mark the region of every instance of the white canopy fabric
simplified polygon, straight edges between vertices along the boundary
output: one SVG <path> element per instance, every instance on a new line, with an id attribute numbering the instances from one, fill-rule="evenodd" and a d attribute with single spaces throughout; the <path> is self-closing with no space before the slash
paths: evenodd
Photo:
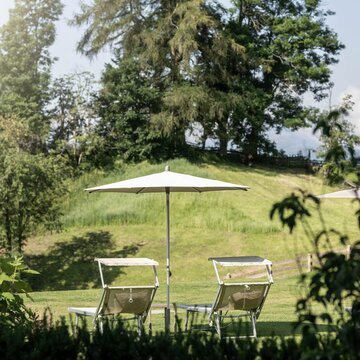
<path id="1" fill-rule="evenodd" d="M 149 193 L 166 192 L 166 188 L 171 192 L 204 192 L 226 190 L 246 190 L 250 188 L 247 186 L 234 184 L 216 180 L 212 180 L 174 172 L 167 170 L 163 172 L 141 177 L 100 186 L 86 189 L 85 190 L 89 192 L 112 192 L 133 193 L 137 194 L 142 193 Z"/>
<path id="2" fill-rule="evenodd" d="M 240 256 L 238 257 L 219 257 L 209 258 L 210 261 L 214 261 L 222 266 L 261 266 L 272 265 L 272 262 L 268 260 L 258 256 Z"/>
<path id="3" fill-rule="evenodd" d="M 249 186 L 234 184 L 216 180 L 212 180 L 174 172 L 171 172 L 167 166 L 164 172 L 154 174 L 123 181 L 85 189 L 85 191 L 91 192 L 108 192 L 131 193 L 137 194 L 146 193 L 160 193 L 162 192 L 166 194 L 166 260 L 167 302 L 165 312 L 165 329 L 168 333 L 170 326 L 170 278 L 171 274 L 170 267 L 170 202 L 169 200 L 171 192 L 194 192 L 199 193 L 204 192 L 228 190 L 248 190 Z"/>
<path id="4" fill-rule="evenodd" d="M 95 258 L 95 262 L 96 261 L 106 266 L 158 266 L 158 262 L 152 259 L 146 258 Z"/>
<path id="5" fill-rule="evenodd" d="M 341 198 L 345 198 L 356 199 L 356 198 L 360 199 L 360 189 L 358 188 L 352 188 L 354 189 L 350 189 L 333 192 L 321 195 L 318 195 L 317 198 Z"/>

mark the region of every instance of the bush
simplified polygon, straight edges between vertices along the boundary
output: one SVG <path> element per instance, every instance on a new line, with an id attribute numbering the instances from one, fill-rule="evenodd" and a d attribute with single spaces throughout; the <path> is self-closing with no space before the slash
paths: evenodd
<path id="1" fill-rule="evenodd" d="M 310 331 L 305 330 L 303 338 L 298 341 L 294 338 L 268 338 L 263 340 L 253 339 L 220 339 L 215 335 L 202 332 L 181 333 L 171 336 L 164 333 L 158 333 L 152 336 L 144 333 L 140 338 L 135 332 L 126 329 L 120 321 L 111 327 L 106 323 L 102 334 L 98 329 L 91 333 L 87 330 L 85 325 L 77 331 L 76 335 L 72 335 L 64 320 L 53 325 L 45 319 L 32 328 L 14 327 L 9 329 L 5 327 L 0 327 L 0 358 L 4 360 L 9 359 L 77 359 L 101 360 L 106 359 L 172 359 L 176 360 L 187 359 L 309 359 L 357 359 L 357 354 L 351 353 L 348 348 L 344 347 L 339 339 L 333 336 L 317 336 Z"/>
<path id="2" fill-rule="evenodd" d="M 34 322 L 35 316 L 33 312 L 25 306 L 21 294 L 29 297 L 28 292 L 31 291 L 29 284 L 21 279 L 21 274 L 38 274 L 37 272 L 26 267 L 23 263 L 22 258 L 0 258 L 0 326 L 10 327 L 29 326 Z"/>

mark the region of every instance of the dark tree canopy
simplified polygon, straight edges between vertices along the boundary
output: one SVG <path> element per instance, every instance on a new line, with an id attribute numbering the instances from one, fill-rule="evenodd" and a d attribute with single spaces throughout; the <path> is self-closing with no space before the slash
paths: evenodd
<path id="1" fill-rule="evenodd" d="M 161 105 L 161 95 L 158 89 L 152 85 L 150 73 L 142 71 L 137 58 L 123 58 L 119 56 L 113 65 L 107 65 L 102 77 L 102 83 L 103 87 L 100 93 L 98 102 L 100 119 L 96 130 L 102 141 L 100 152 L 106 162 L 113 160 L 140 161 L 147 159 L 159 159 L 167 158 L 176 153 L 175 145 L 176 141 L 172 141 L 172 136 L 166 137 L 159 132 L 151 122 L 151 115 L 158 112 Z"/>
<path id="2" fill-rule="evenodd" d="M 46 155 L 49 130 L 48 106 L 51 100 L 50 91 L 51 65 L 55 59 L 50 55 L 49 48 L 55 40 L 55 23 L 63 10 L 60 0 L 15 0 L 14 8 L 9 12 L 9 21 L 0 28 L 0 191 L 0 249 L 8 254 L 20 253 L 29 235 L 40 226 L 55 228 L 59 214 L 59 198 L 62 192 L 64 173 L 59 159 Z"/>
<path id="3" fill-rule="evenodd" d="M 88 72 L 80 72 L 78 73 L 68 74 L 58 78 L 54 79 L 51 85 L 51 96 L 52 100 L 48 111 L 50 120 L 51 128 L 49 143 L 50 149 L 64 156 L 71 167 L 77 169 L 83 166 L 84 160 L 89 160 L 87 158 L 93 147 L 97 145 L 96 136 L 94 130 L 97 123 L 98 117 L 95 107 L 96 85 L 94 75 Z"/>
<path id="4" fill-rule="evenodd" d="M 338 41 L 337 34 L 326 25 L 326 18 L 333 13 L 323 9 L 321 2 L 316 0 L 289 1 L 277 0 L 234 0 L 230 9 L 226 7 L 219 1 L 191 0 L 175 0 L 171 1 L 151 0 L 134 1 L 124 0 L 95 0 L 83 6 L 81 13 L 74 18 L 73 24 L 87 26 L 79 45 L 79 50 L 88 55 L 95 55 L 109 43 L 121 56 L 117 59 L 136 58 L 141 70 L 147 72 L 152 85 L 161 93 L 161 107 L 151 114 L 151 121 L 164 135 L 179 134 L 178 141 L 182 139 L 186 131 L 194 127 L 203 131 L 202 141 L 209 137 L 217 139 L 221 153 L 226 153 L 229 140 L 252 158 L 271 145 L 265 135 L 269 129 L 280 130 L 285 127 L 293 129 L 309 125 L 313 119 L 314 112 L 303 105 L 302 97 L 305 92 L 311 92 L 317 101 L 326 96 L 331 74 L 330 66 L 337 62 L 337 56 L 343 45 Z"/>
<path id="5" fill-rule="evenodd" d="M 26 138 L 31 132 L 25 125 L 21 125 L 16 118 L 0 118 L 0 238 L 0 249 L 12 255 L 21 253 L 28 237 L 37 229 L 42 226 L 49 229 L 55 229 L 58 224 L 58 217 L 60 213 L 59 199 L 64 191 L 63 181 L 64 173 L 61 160 L 41 154 L 34 155 L 22 150 L 23 144 L 27 142 Z"/>
<path id="6" fill-rule="evenodd" d="M 49 124 L 46 114 L 46 107 L 50 99 L 49 93 L 50 71 L 54 58 L 50 55 L 49 48 L 54 42 L 56 33 L 55 24 L 62 12 L 62 5 L 60 0 L 15 0 L 15 7 L 9 11 L 9 21 L 0 28 L 0 113 L 4 116 L 15 116 L 21 121 L 26 121 L 32 134 L 27 145 L 27 151 L 36 152 L 43 149 L 49 129 Z"/>

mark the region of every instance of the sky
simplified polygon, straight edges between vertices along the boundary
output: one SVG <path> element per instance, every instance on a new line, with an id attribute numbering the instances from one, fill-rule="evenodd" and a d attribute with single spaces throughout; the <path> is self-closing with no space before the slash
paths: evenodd
<path id="1" fill-rule="evenodd" d="M 350 119 L 354 125 L 358 134 L 360 134 L 360 74 L 359 70 L 360 58 L 360 40 L 358 36 L 360 7 L 360 0 L 323 0 L 323 8 L 335 11 L 335 15 L 328 18 L 327 24 L 337 32 L 340 40 L 347 47 L 340 53 L 339 63 L 334 66 L 332 80 L 335 84 L 332 93 L 331 102 L 333 106 L 339 103 L 344 95 L 351 94 L 355 103 Z M 55 76 L 59 76 L 77 71 L 89 71 L 95 74 L 98 79 L 105 64 L 111 61 L 110 51 L 103 51 L 95 59 L 91 60 L 76 52 L 76 44 L 81 36 L 81 29 L 68 26 L 67 22 L 79 8 L 79 0 L 61 0 L 65 6 L 63 14 L 57 25 L 57 39 L 51 49 L 52 55 L 58 58 L 53 68 Z M 308 154 L 309 150 L 314 150 L 319 146 L 319 142 L 310 129 L 302 129 L 296 133 L 284 130 L 280 135 L 270 133 L 271 140 L 275 140 L 279 149 L 283 149 L 289 154 L 296 154 L 300 151 L 304 154 Z M 0 0 L 0 26 L 8 20 L 8 11 L 14 4 L 14 0 Z M 326 110 L 329 106 L 329 100 L 316 105 Z M 307 103 L 312 104 L 308 97 Z"/>

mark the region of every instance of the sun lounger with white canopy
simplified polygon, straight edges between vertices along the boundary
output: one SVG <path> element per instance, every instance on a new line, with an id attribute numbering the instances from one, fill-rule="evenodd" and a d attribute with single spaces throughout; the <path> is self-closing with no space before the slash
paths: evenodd
<path id="1" fill-rule="evenodd" d="M 213 304 L 198 304 L 194 305 L 184 304 L 176 304 L 176 308 L 181 308 L 186 310 L 186 315 L 185 330 L 188 330 L 189 314 L 200 313 L 204 313 L 208 315 L 210 326 L 214 327 L 221 338 L 222 321 L 226 318 L 234 318 L 234 314 L 238 317 L 244 316 L 250 318 L 252 329 L 252 337 L 256 337 L 256 322 L 259 316 L 269 291 L 270 287 L 273 282 L 271 266 L 271 261 L 255 256 L 241 256 L 239 257 L 224 257 L 210 258 L 214 267 L 219 287 Z M 255 268 L 263 267 L 266 278 L 266 281 L 255 281 L 237 282 L 223 281 L 220 276 L 218 266 L 227 267 L 257 267 Z"/>
<path id="2" fill-rule="evenodd" d="M 145 258 L 96 258 L 99 268 L 103 291 L 99 303 L 97 307 L 69 307 L 68 312 L 76 314 L 76 326 L 80 317 L 87 316 L 93 317 L 94 327 L 98 321 L 102 329 L 103 319 L 107 317 L 113 317 L 122 314 L 132 314 L 138 323 L 138 330 L 140 334 L 149 311 L 159 284 L 156 267 L 159 266 L 157 262 L 151 259 Z M 107 284 L 104 278 L 102 266 L 115 267 L 151 266 L 155 277 L 155 283 L 151 285 L 141 286 L 112 286 Z"/>

